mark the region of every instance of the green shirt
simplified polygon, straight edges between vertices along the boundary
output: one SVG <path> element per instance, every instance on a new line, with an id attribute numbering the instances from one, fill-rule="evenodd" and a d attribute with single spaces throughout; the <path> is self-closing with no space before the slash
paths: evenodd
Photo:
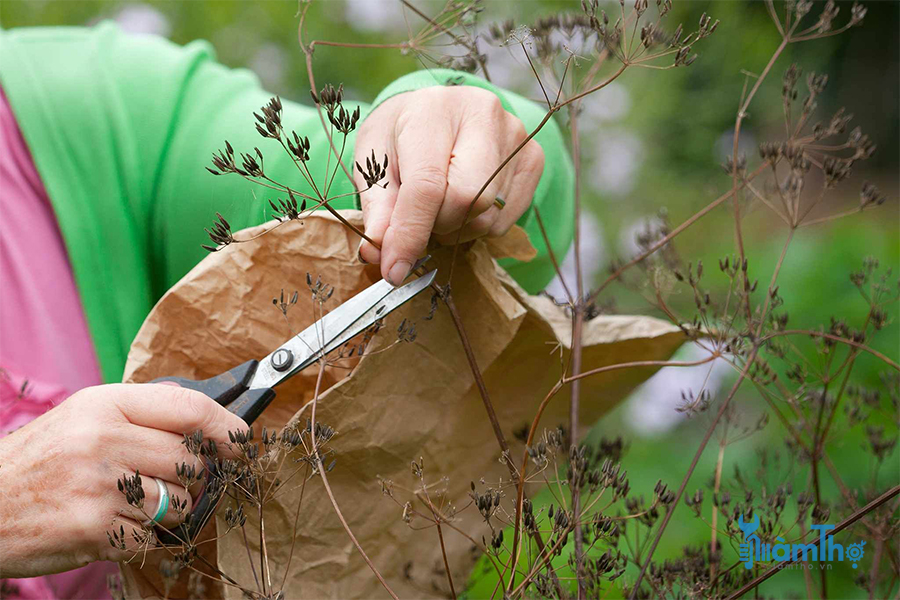
<path id="1" fill-rule="evenodd" d="M 41 28 L 0 31 L 0 80 L 56 212 L 105 382 L 120 381 L 130 343 L 155 301 L 206 254 L 200 244 L 209 243 L 203 229 L 211 224 L 217 211 L 226 216 L 234 231 L 269 220 L 268 199 L 279 195 L 234 175 L 214 176 L 205 171 L 212 153 L 229 141 L 237 151 L 251 151 L 257 145 L 264 151 L 266 172 L 273 179 L 310 194 L 287 154 L 272 140 L 263 140 L 256 131 L 253 114 L 270 99 L 253 73 L 216 64 L 212 45 L 200 40 L 182 47 L 155 36 L 129 36 L 108 22 L 93 28 Z M 573 222 L 573 171 L 559 128 L 552 121 L 535 137 L 545 151 L 545 168 L 535 195 L 554 252 L 562 256 L 571 242 Z M 398 93 L 434 85 L 476 85 L 497 94 L 508 111 L 518 116 L 531 131 L 546 112 L 534 103 L 467 73 L 437 69 L 412 73 L 388 85 L 370 106 L 362 105 L 362 119 L 381 102 Z M 283 100 L 285 128 L 310 137 L 312 173 L 323 173 L 329 145 L 314 108 Z M 553 268 L 531 210 L 519 220 L 538 249 L 538 257 L 527 263 L 501 263 L 531 293 L 542 289 L 553 276 Z M 340 172 L 333 187 L 333 195 L 353 191 L 350 183 Z M 353 208 L 352 196 L 332 204 L 336 208 Z"/>

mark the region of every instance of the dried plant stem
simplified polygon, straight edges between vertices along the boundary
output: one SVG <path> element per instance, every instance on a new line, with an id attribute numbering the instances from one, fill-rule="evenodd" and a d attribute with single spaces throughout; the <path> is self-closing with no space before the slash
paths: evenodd
<path id="1" fill-rule="evenodd" d="M 849 516 L 836 525 L 834 529 L 829 532 L 830 537 L 836 535 L 845 529 L 857 522 L 867 514 L 883 505 L 896 496 L 900 495 L 900 485 L 893 487 L 865 506 L 855 511 Z M 799 554 L 798 552 L 792 560 L 779 562 L 776 566 L 771 568 L 762 574 L 746 584 L 728 596 L 727 600 L 736 600 L 749 591 L 787 567 L 799 561 Z"/>
<path id="2" fill-rule="evenodd" d="M 443 289 L 441 295 L 450 313 L 461 342 L 478 389 L 499 445 L 501 449 L 501 454 L 508 468 L 512 481 L 520 480 L 519 472 L 512 460 L 509 446 L 502 431 L 480 370 L 465 329 L 454 302 L 449 286 Z M 541 534 L 536 531 L 532 536 L 539 549 L 543 550 L 544 546 Z M 514 529 L 514 549 L 518 542 L 521 527 L 517 526 Z M 518 503 L 516 514 L 516 522 L 519 523 L 521 518 L 521 503 Z M 511 555 L 513 563 L 512 573 L 514 574 L 516 552 Z M 559 585 L 555 574 L 553 574 L 554 585 L 559 589 Z"/>
<path id="3" fill-rule="evenodd" d="M 545 564 L 548 564 L 565 539 L 565 533 L 571 532 L 571 530 L 574 525 L 570 523 L 570 526 L 559 535 L 557 540 L 548 552 L 544 552 L 538 562 L 532 568 L 523 581 L 510 592 L 507 597 L 513 598 L 526 589 L 530 582 L 533 578 Z M 511 578 L 514 580 L 514 573 Z"/>
<path id="4" fill-rule="evenodd" d="M 648 249 L 617 269 L 591 294 L 587 301 L 592 303 L 600 293 L 611 283 L 619 278 L 625 270 L 639 263 L 649 256 L 654 253 L 715 208 L 733 196 L 735 192 L 734 187 L 723 194 L 678 226 Z M 745 177 L 744 181 L 751 181 L 765 170 L 766 165 L 762 165 Z"/>
<path id="5" fill-rule="evenodd" d="M 763 308 L 760 314 L 760 320 L 754 337 L 758 338 L 761 334 L 768 312 L 773 295 L 776 281 L 784 262 L 787 251 L 793 239 L 796 228 L 792 227 L 789 232 L 784 244 L 773 274 L 771 281 L 767 289 L 766 298 L 764 302 Z M 752 323 L 748 321 L 748 328 L 752 328 Z"/>
<path id="6" fill-rule="evenodd" d="M 574 251 L 577 298 L 572 313 L 572 340 L 571 373 L 576 376 L 582 371 L 582 346 L 585 303 L 584 302 L 583 275 L 581 259 L 581 158 L 578 125 L 578 108 L 580 104 L 572 102 L 568 107 L 573 162 L 574 166 L 574 196 L 575 200 L 574 229 Z M 569 429 L 570 445 L 574 447 L 578 446 L 581 380 L 576 378 L 571 384 L 569 415 Z M 577 600 L 584 600 L 586 593 L 583 574 L 583 528 L 577 525 L 574 530 L 575 573 L 577 584 Z M 581 498 L 575 487 L 574 480 L 569 482 L 572 490 L 573 513 L 578 520 L 581 511 Z"/>
<path id="7" fill-rule="evenodd" d="M 576 377 L 571 383 L 571 390 L 569 410 L 570 446 L 577 446 L 578 438 L 581 380 L 577 375 L 581 373 L 582 363 L 582 338 L 584 318 L 584 310 L 579 300 L 573 313 L 572 375 Z M 578 600 L 584 600 L 586 591 L 584 587 L 583 568 L 583 528 L 579 526 L 574 528 L 574 544 L 576 575 L 576 579 L 578 583 Z M 575 491 L 574 482 L 569 482 L 572 489 L 572 509 L 576 519 L 580 516 L 581 506 L 581 495 Z M 579 289 L 579 299 L 584 295 Z M 581 277 L 578 273 L 579 288 Z"/>
<path id="8" fill-rule="evenodd" d="M 248 539 L 246 533 L 245 526 L 241 525 L 241 530 L 246 550 L 247 550 L 248 561 L 250 564 L 252 573 L 257 586 L 258 592 L 263 593 L 260 580 L 257 574 L 254 561 L 253 561 Z"/>
<path id="9" fill-rule="evenodd" d="M 465 353 L 490 422 L 496 438 L 501 449 L 502 455 L 508 467 L 513 478 L 518 478 L 517 470 L 511 460 L 509 446 L 501 428 L 482 375 L 455 303 L 448 289 L 444 288 L 443 298 L 459 335 Z"/>
<path id="10" fill-rule="evenodd" d="M 666 513 L 652 542 L 645 560 L 641 568 L 630 595 L 630 600 L 636 600 L 640 585 L 652 559 L 653 554 L 672 516 L 680 502 L 686 487 L 715 429 L 747 375 L 758 354 L 759 345 L 755 344 L 751 350 L 746 361 L 743 369 L 726 398 L 722 401 L 719 410 L 708 428 L 680 484 L 674 500 Z"/>
<path id="11" fill-rule="evenodd" d="M 745 259 L 745 253 L 741 228 L 740 208 L 738 191 L 740 187 L 739 182 L 739 143 L 741 127 L 749 106 L 761 85 L 788 44 L 788 37 L 784 36 L 780 44 L 772 56 L 750 91 L 742 101 L 735 122 L 733 137 L 732 173 L 734 194 L 732 198 L 735 213 L 734 217 L 736 242 L 741 262 Z M 748 326 L 753 320 L 749 300 L 746 304 Z M 748 276 L 746 271 L 742 271 L 745 282 Z"/>
<path id="12" fill-rule="evenodd" d="M 407 50 L 413 48 L 409 42 L 389 43 L 364 43 L 342 42 L 335 42 L 323 40 L 314 40 L 309 43 L 310 52 L 314 51 L 316 45 L 346 48 L 365 49 L 394 49 Z"/>
<path id="13" fill-rule="evenodd" d="M 719 353 L 714 353 L 707 357 L 693 361 L 639 361 L 603 366 L 575 375 L 562 378 L 562 383 L 568 383 L 586 377 L 624 368 L 649 367 L 687 367 L 703 365 L 713 361 L 720 357 Z M 542 413 L 543 403 L 539 409 Z M 539 418 L 541 412 L 536 416 Z"/>
<path id="14" fill-rule="evenodd" d="M 518 545 L 519 544 L 525 493 L 524 488 L 527 476 L 527 466 L 528 454 L 527 449 L 533 442 L 533 438 L 539 421 L 543 411 L 549 401 L 562 387 L 562 381 L 560 379 L 548 393 L 540 405 L 534 419 L 525 443 L 526 448 L 523 454 L 521 472 L 517 482 L 517 503 L 516 501 L 514 536 L 510 557 L 513 577 L 516 569 Z M 509 588 L 512 589 L 512 581 Z"/>
<path id="15" fill-rule="evenodd" d="M 718 532 L 717 528 L 718 506 L 712 505 L 711 524 L 710 559 L 710 581 L 715 582 L 717 562 L 713 558 L 717 552 L 718 544 L 717 538 Z M 714 485 L 713 492 L 717 496 L 720 490 L 722 472 L 727 439 L 727 429 L 723 434 L 720 440 L 719 449 L 714 478 Z"/>
<path id="16" fill-rule="evenodd" d="M 307 73 L 311 91 L 317 89 L 312 62 L 313 50 L 311 45 L 307 46 L 303 41 L 303 31 L 306 15 L 312 3 L 306 3 L 302 5 L 299 17 L 298 32 L 298 44 L 304 54 L 307 68 Z M 323 111 L 321 106 L 318 103 L 316 106 L 320 121 L 328 139 L 331 150 L 354 189 L 358 191 L 356 184 L 351 172 L 346 166 L 340 158 L 340 154 L 333 139 L 330 128 L 326 123 Z"/>
<path id="17" fill-rule="evenodd" d="M 455 599 L 457 596 L 455 589 L 447 556 L 441 525 L 440 519 L 436 518 L 435 522 L 438 535 L 445 570 L 452 597 Z"/>
<path id="18" fill-rule="evenodd" d="M 548 251 L 549 257 L 553 265 L 558 278 L 566 294 L 567 300 L 572 307 L 575 303 L 575 299 L 571 293 L 563 275 L 556 256 L 551 246 L 537 205 L 532 206 L 543 240 Z"/>
<path id="19" fill-rule="evenodd" d="M 286 582 L 292 560 L 296 542 L 300 511 L 305 491 L 306 483 L 309 478 L 309 466 L 307 465 L 306 471 L 303 482 L 301 486 L 301 492 L 296 511 L 292 535 L 291 545 L 287 562 L 285 566 L 284 574 L 282 579 L 281 588 L 283 591 Z"/>
<path id="20" fill-rule="evenodd" d="M 196 557 L 215 573 L 225 579 L 218 579 L 209 575 L 209 574 L 203 572 L 195 569 L 195 571 L 204 575 L 220 583 L 231 585 L 245 593 L 252 594 L 252 591 L 246 589 L 241 586 L 232 578 L 220 570 L 206 559 L 202 554 L 198 553 Z"/>
<path id="21" fill-rule="evenodd" d="M 876 547 L 872 565 L 869 576 L 869 600 L 875 600 L 875 594 L 882 554 L 884 547 L 884 541 L 879 537 L 876 541 Z"/>
<path id="22" fill-rule="evenodd" d="M 486 58 L 482 54 L 478 52 L 474 44 L 470 44 L 458 36 L 445 26 L 435 21 L 427 15 L 422 12 L 407 0 L 400 0 L 403 5 L 425 21 L 435 30 L 447 35 L 457 44 L 467 49 L 477 57 L 476 61 L 481 69 L 484 77 L 487 81 L 491 81 L 489 73 L 487 69 Z"/>
<path id="23" fill-rule="evenodd" d="M 272 587 L 268 562 L 268 558 L 265 533 L 265 526 L 262 503 L 258 504 L 259 531 L 260 545 L 260 565 L 263 593 L 267 594 Z M 261 491 L 257 484 L 257 492 L 261 497 Z"/>
<path id="24" fill-rule="evenodd" d="M 792 335 L 803 335 L 828 339 L 852 346 L 868 353 L 880 359 L 888 366 L 897 371 L 900 371 L 900 366 L 895 362 L 883 354 L 866 345 L 847 338 L 819 331 L 809 330 L 785 330 L 772 333 L 762 337 L 759 341 L 763 342 L 772 338 L 781 337 Z"/>
<path id="25" fill-rule="evenodd" d="M 428 507 L 436 519 L 445 524 L 452 530 L 458 533 L 467 540 L 474 546 L 478 548 L 487 556 L 498 575 L 499 580 L 502 584 L 504 575 L 491 553 L 481 543 L 477 541 L 464 531 L 453 525 L 453 523 L 443 514 L 439 508 L 435 506 L 427 496 L 424 497 L 417 495 Z"/>
<path id="26" fill-rule="evenodd" d="M 310 426 L 310 434 L 312 438 L 312 452 L 316 459 L 316 465 L 327 494 L 336 514 L 354 546 L 363 558 L 378 580 L 394 600 L 399 600 L 398 596 L 392 590 L 374 564 L 363 549 L 350 528 L 339 507 L 328 481 L 327 475 L 318 450 L 315 430 L 316 420 L 316 407 L 325 370 L 325 360 L 319 360 L 319 370 L 311 409 Z"/>

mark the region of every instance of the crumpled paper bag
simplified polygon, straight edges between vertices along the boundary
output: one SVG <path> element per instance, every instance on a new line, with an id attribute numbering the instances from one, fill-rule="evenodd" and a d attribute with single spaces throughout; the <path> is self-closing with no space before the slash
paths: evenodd
<path id="1" fill-rule="evenodd" d="M 339 505 L 359 542 L 400 597 L 446 597 L 449 593 L 435 529 L 415 531 L 402 520 L 402 508 L 382 494 L 379 477 L 394 481 L 398 488 L 414 488 L 409 462 L 423 458 L 427 482 L 437 483 L 444 477 L 445 498 L 458 508 L 466 505 L 470 482 L 510 480 L 451 317 L 442 303 L 430 321 L 431 295 L 426 291 L 390 316 L 352 371 L 327 368 L 316 419 L 339 432 L 330 445 L 336 451 L 337 465 L 328 477 Z M 145 382 L 165 374 L 204 379 L 252 358 L 260 358 L 313 321 L 305 274 L 334 286 L 332 308 L 379 279 L 379 267 L 362 265 L 357 259 L 358 237 L 324 210 L 300 222 L 287 222 L 255 241 L 233 245 L 204 259 L 164 296 L 149 315 L 131 346 L 124 381 Z M 506 438 L 517 462 L 524 448 L 513 432 L 530 423 L 540 402 L 560 376 L 561 360 L 569 355 L 571 319 L 548 298 L 528 295 L 494 262 L 491 253 L 527 259 L 535 252 L 519 229 L 496 242 L 477 241 L 458 257 L 452 291 Z M 306 484 L 294 553 L 285 586 L 286 598 L 370 598 L 387 596 L 345 534 L 318 478 Z M 667 359 L 685 340 L 680 330 L 666 322 L 641 316 L 600 316 L 584 324 L 583 370 L 630 361 Z M 656 369 L 624 369 L 582 379 L 581 420 L 590 426 Z M 267 545 L 274 579 L 280 582 L 288 556 L 299 489 L 278 498 L 266 508 Z M 311 368 L 278 387 L 276 398 L 256 425 L 281 428 L 312 398 L 318 368 Z M 249 586 L 253 581 L 242 537 L 235 532 L 217 542 L 217 563 L 224 572 Z M 444 534 L 449 563 L 459 591 L 478 556 L 470 542 L 446 528 Z M 550 428 L 567 422 L 568 388 L 564 388 L 548 406 L 540 426 Z M 480 515 L 471 507 L 458 515 L 455 524 L 477 540 L 486 533 Z M 446 282 L 452 248 L 434 249 L 428 268 L 438 268 L 437 282 Z M 299 289 L 301 301 L 288 312 L 289 325 L 272 301 L 284 288 L 286 296 Z M 404 317 L 417 323 L 416 342 L 395 344 L 397 326 Z M 132 595 L 153 595 L 152 587 L 134 585 L 141 575 L 127 566 L 124 579 Z M 270 222 L 235 235 L 246 239 L 274 226 Z M 362 225 L 361 212 L 342 212 L 353 224 Z M 239 599 L 241 592 L 228 588 L 212 592 Z M 258 533 L 247 531 L 255 557 Z"/>

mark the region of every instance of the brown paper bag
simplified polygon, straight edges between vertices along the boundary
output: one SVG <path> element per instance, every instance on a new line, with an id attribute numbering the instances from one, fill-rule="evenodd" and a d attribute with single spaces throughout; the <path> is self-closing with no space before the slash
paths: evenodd
<path id="1" fill-rule="evenodd" d="M 403 597 L 447 597 L 448 590 L 435 529 L 414 531 L 402 519 L 402 508 L 381 493 L 379 476 L 411 489 L 410 460 L 424 459 L 427 482 L 444 481 L 445 498 L 458 508 L 466 505 L 470 481 L 510 479 L 455 329 L 445 306 L 440 305 L 432 320 L 425 320 L 431 309 L 430 293 L 425 292 L 390 316 L 352 371 L 328 368 L 316 420 L 334 427 L 337 464 L 328 479 L 352 531 L 396 593 Z M 317 275 L 335 288 L 332 308 L 379 279 L 379 267 L 361 265 L 356 256 L 358 237 L 324 211 L 299 222 L 288 222 L 255 241 L 231 246 L 204 259 L 160 300 L 133 341 L 125 372 L 125 381 L 141 383 L 166 374 L 202 379 L 268 352 L 313 321 L 305 274 Z M 571 337 L 569 317 L 548 298 L 527 295 L 492 259 L 491 252 L 526 259 L 534 253 L 523 232 L 519 230 L 494 243 L 476 242 L 458 258 L 452 290 L 505 435 L 518 463 L 523 447 L 513 434 L 531 421 L 541 400 L 561 375 L 560 346 L 566 358 Z M 345 534 L 318 478 L 307 483 L 292 561 L 285 587 L 286 598 L 366 598 L 387 596 Z M 657 319 L 634 316 L 599 316 L 584 325 L 583 370 L 617 363 L 668 358 L 685 339 L 678 328 Z M 622 370 L 582 380 L 581 423 L 592 424 L 655 370 L 647 368 Z M 282 496 L 266 508 L 267 545 L 274 579 L 281 582 L 290 548 L 299 490 Z M 312 367 L 284 384 L 258 424 L 281 428 L 311 399 L 318 370 Z M 218 542 L 218 565 L 223 571 L 249 587 L 253 581 L 242 536 L 235 532 Z M 458 534 L 444 532 L 448 560 L 459 590 L 478 556 L 470 542 Z M 540 424 L 549 428 L 568 421 L 566 388 L 549 405 Z M 485 532 L 476 509 L 462 510 L 454 524 L 479 540 Z M 299 288 L 301 300 L 289 313 L 290 326 L 272 301 L 284 288 L 286 296 Z M 437 282 L 445 281 L 452 249 L 435 249 L 428 268 L 438 268 Z M 397 326 L 404 317 L 418 323 L 415 343 L 395 343 Z M 125 576 L 131 595 L 152 595 L 153 589 L 129 566 Z M 271 222 L 236 235 L 244 239 L 273 227 Z M 344 211 L 344 216 L 357 225 L 363 223 L 359 211 Z M 254 556 L 259 534 L 247 530 Z M 238 599 L 241 592 L 226 587 L 224 595 Z"/>

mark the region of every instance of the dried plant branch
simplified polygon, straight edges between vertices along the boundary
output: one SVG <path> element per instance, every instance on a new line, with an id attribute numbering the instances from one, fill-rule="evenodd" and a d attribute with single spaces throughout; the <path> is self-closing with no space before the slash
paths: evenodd
<path id="1" fill-rule="evenodd" d="M 834 529 L 830 531 L 829 535 L 835 535 L 854 524 L 866 515 L 876 509 L 880 507 L 896 496 L 900 495 L 900 485 L 897 485 L 885 492 L 880 496 L 863 507 L 859 509 L 836 525 Z M 741 587 L 729 595 L 727 600 L 736 600 L 765 581 L 791 565 L 796 563 L 800 559 L 793 559 L 779 562 L 776 566 L 771 568 L 750 582 Z"/>

